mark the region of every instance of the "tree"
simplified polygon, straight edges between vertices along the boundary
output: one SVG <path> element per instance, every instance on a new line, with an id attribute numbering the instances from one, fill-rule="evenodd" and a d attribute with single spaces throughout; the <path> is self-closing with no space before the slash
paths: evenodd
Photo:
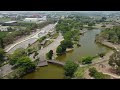
<path id="1" fill-rule="evenodd" d="M 61 41 L 61 46 L 64 47 L 69 48 L 73 48 L 73 44 L 71 40 L 65 40 Z"/>
<path id="2" fill-rule="evenodd" d="M 34 57 L 33 55 L 34 59 L 39 53 L 36 51 L 34 51 Z"/>
<path id="3" fill-rule="evenodd" d="M 19 48 L 15 50 L 13 54 L 9 56 L 10 62 L 8 62 L 12 65 L 13 65 L 17 62 L 19 58 L 23 56 L 27 56 L 27 52 L 26 54 L 25 49 L 21 48 Z"/>
<path id="4" fill-rule="evenodd" d="M 80 67 L 80 68 L 77 69 L 74 74 L 74 77 L 79 79 L 83 79 L 84 78 L 85 70 L 85 69 Z"/>
<path id="5" fill-rule="evenodd" d="M 3 61 L 5 54 L 4 50 L 1 48 L 0 49 L 0 61 Z"/>
<path id="6" fill-rule="evenodd" d="M 0 38 L 0 48 L 4 48 L 4 43 L 2 38 Z"/>
<path id="7" fill-rule="evenodd" d="M 89 69 L 90 74 L 89 72 L 89 74 L 90 76 L 95 78 L 96 79 L 110 79 L 110 76 L 102 73 L 103 72 L 99 72 L 96 70 L 97 69 L 93 67 Z"/>
<path id="8" fill-rule="evenodd" d="M 46 55 L 48 60 L 49 58 L 51 61 L 53 54 L 53 50 L 50 50 Z"/>
<path id="9" fill-rule="evenodd" d="M 111 54 L 109 61 L 109 65 L 113 67 L 111 68 L 114 68 L 116 71 L 116 73 L 120 74 L 120 52 L 118 52 L 116 51 L 112 56 Z"/>
<path id="10" fill-rule="evenodd" d="M 58 54 L 61 54 L 65 52 L 66 51 L 66 47 L 59 45 L 56 50 L 57 55 Z"/>
<path id="11" fill-rule="evenodd" d="M 20 66 L 22 69 L 23 67 L 25 72 L 30 72 L 34 70 L 36 66 L 35 65 L 28 56 L 24 56 L 20 58 L 19 58 L 17 62 L 16 63 L 16 67 L 17 65 L 20 69 Z"/>
<path id="12" fill-rule="evenodd" d="M 89 73 L 90 71 L 89 75 L 93 77 L 97 71 L 95 67 L 93 67 L 89 69 Z"/>
<path id="13" fill-rule="evenodd" d="M 88 64 L 92 63 L 92 59 L 94 58 L 89 56 L 87 57 L 82 58 L 82 64 Z"/>
<path id="14" fill-rule="evenodd" d="M 78 64 L 77 64 L 70 60 L 66 61 L 64 68 L 65 72 L 65 75 L 68 76 L 72 77 L 74 73 L 78 67 Z"/>

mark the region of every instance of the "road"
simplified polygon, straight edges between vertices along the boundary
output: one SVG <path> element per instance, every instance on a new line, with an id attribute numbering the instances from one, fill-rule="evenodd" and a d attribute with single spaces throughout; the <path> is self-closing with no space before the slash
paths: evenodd
<path id="1" fill-rule="evenodd" d="M 9 48 L 5 50 L 9 53 L 13 53 L 15 49 L 16 50 L 18 48 L 22 47 L 22 48 L 27 48 L 29 43 L 31 44 L 34 43 L 39 38 L 46 35 L 47 33 L 55 27 L 56 24 L 50 24 L 40 30 L 41 30 L 29 36 L 30 36 L 24 39 L 25 39 L 20 41 L 20 42 L 14 44 Z M 12 66 L 8 64 L 4 65 L 4 66 L 0 67 L 0 76 L 4 76 L 13 71 L 11 68 Z M 45 31 L 45 33 L 42 34 L 40 33 L 41 31 Z M 60 39 L 58 38 L 57 40 Z M 54 43 L 52 44 L 53 45 Z M 40 51 L 41 52 L 41 51 Z M 40 54 L 41 55 L 41 54 Z M 40 56 L 41 57 L 41 56 Z"/>
<path id="2" fill-rule="evenodd" d="M 36 40 L 37 42 L 37 39 L 48 34 L 48 32 L 54 28 L 56 24 L 50 24 L 46 26 L 40 30 L 36 32 L 36 33 L 29 36 L 23 40 L 20 41 L 11 45 L 11 47 L 7 49 L 5 49 L 6 52 L 10 54 L 14 52 L 17 48 L 27 48 L 28 46 L 28 44 L 33 44 Z M 40 33 L 43 32 L 45 33 Z"/>

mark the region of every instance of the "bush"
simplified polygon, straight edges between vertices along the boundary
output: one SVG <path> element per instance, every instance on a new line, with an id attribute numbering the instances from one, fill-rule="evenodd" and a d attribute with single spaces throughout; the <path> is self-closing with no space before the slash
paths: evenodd
<path id="1" fill-rule="evenodd" d="M 46 55 L 48 60 L 49 58 L 51 60 L 53 55 L 53 51 L 51 49 Z"/>
<path id="2" fill-rule="evenodd" d="M 95 69 L 97 68 L 92 67 L 94 68 L 90 68 L 89 71 L 90 73 L 89 74 L 90 76 L 95 78 L 96 79 L 110 79 L 110 76 L 102 73 L 103 72 L 99 72 Z"/>
<path id="3" fill-rule="evenodd" d="M 88 64 L 92 63 L 92 59 L 94 58 L 89 56 L 87 57 L 82 58 L 82 64 Z"/>
<path id="4" fill-rule="evenodd" d="M 59 45 L 56 50 L 57 55 L 58 54 L 61 54 L 65 52 L 66 51 L 66 47 Z"/>
<path id="5" fill-rule="evenodd" d="M 65 72 L 65 75 L 68 76 L 72 77 L 74 74 L 74 73 L 78 67 L 78 64 L 74 63 L 73 61 L 69 60 L 70 61 L 66 61 L 64 68 Z"/>

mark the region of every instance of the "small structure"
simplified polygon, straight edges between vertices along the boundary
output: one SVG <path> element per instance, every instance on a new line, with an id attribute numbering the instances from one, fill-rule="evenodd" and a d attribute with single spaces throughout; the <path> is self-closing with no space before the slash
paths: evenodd
<path id="1" fill-rule="evenodd" d="M 7 21 L 9 22 L 5 22 L 4 21 L 3 26 L 13 26 L 17 25 L 17 21 Z"/>
<path id="2" fill-rule="evenodd" d="M 43 61 L 39 61 L 38 66 L 37 64 L 38 67 L 47 66 L 48 64 L 49 63 L 45 60 Z"/>
<path id="3" fill-rule="evenodd" d="M 9 26 L 0 26 L 0 31 L 8 31 Z"/>

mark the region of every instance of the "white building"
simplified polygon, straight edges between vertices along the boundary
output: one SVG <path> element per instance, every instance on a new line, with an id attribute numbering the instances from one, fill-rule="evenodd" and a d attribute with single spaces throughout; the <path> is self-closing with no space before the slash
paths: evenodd
<path id="1" fill-rule="evenodd" d="M 46 16 L 41 17 L 43 18 L 25 18 L 24 21 L 27 22 L 35 22 L 44 21 L 48 20 L 46 18 Z"/>
<path id="2" fill-rule="evenodd" d="M 10 26 L 0 26 L 0 31 L 8 31 L 8 27 Z"/>

